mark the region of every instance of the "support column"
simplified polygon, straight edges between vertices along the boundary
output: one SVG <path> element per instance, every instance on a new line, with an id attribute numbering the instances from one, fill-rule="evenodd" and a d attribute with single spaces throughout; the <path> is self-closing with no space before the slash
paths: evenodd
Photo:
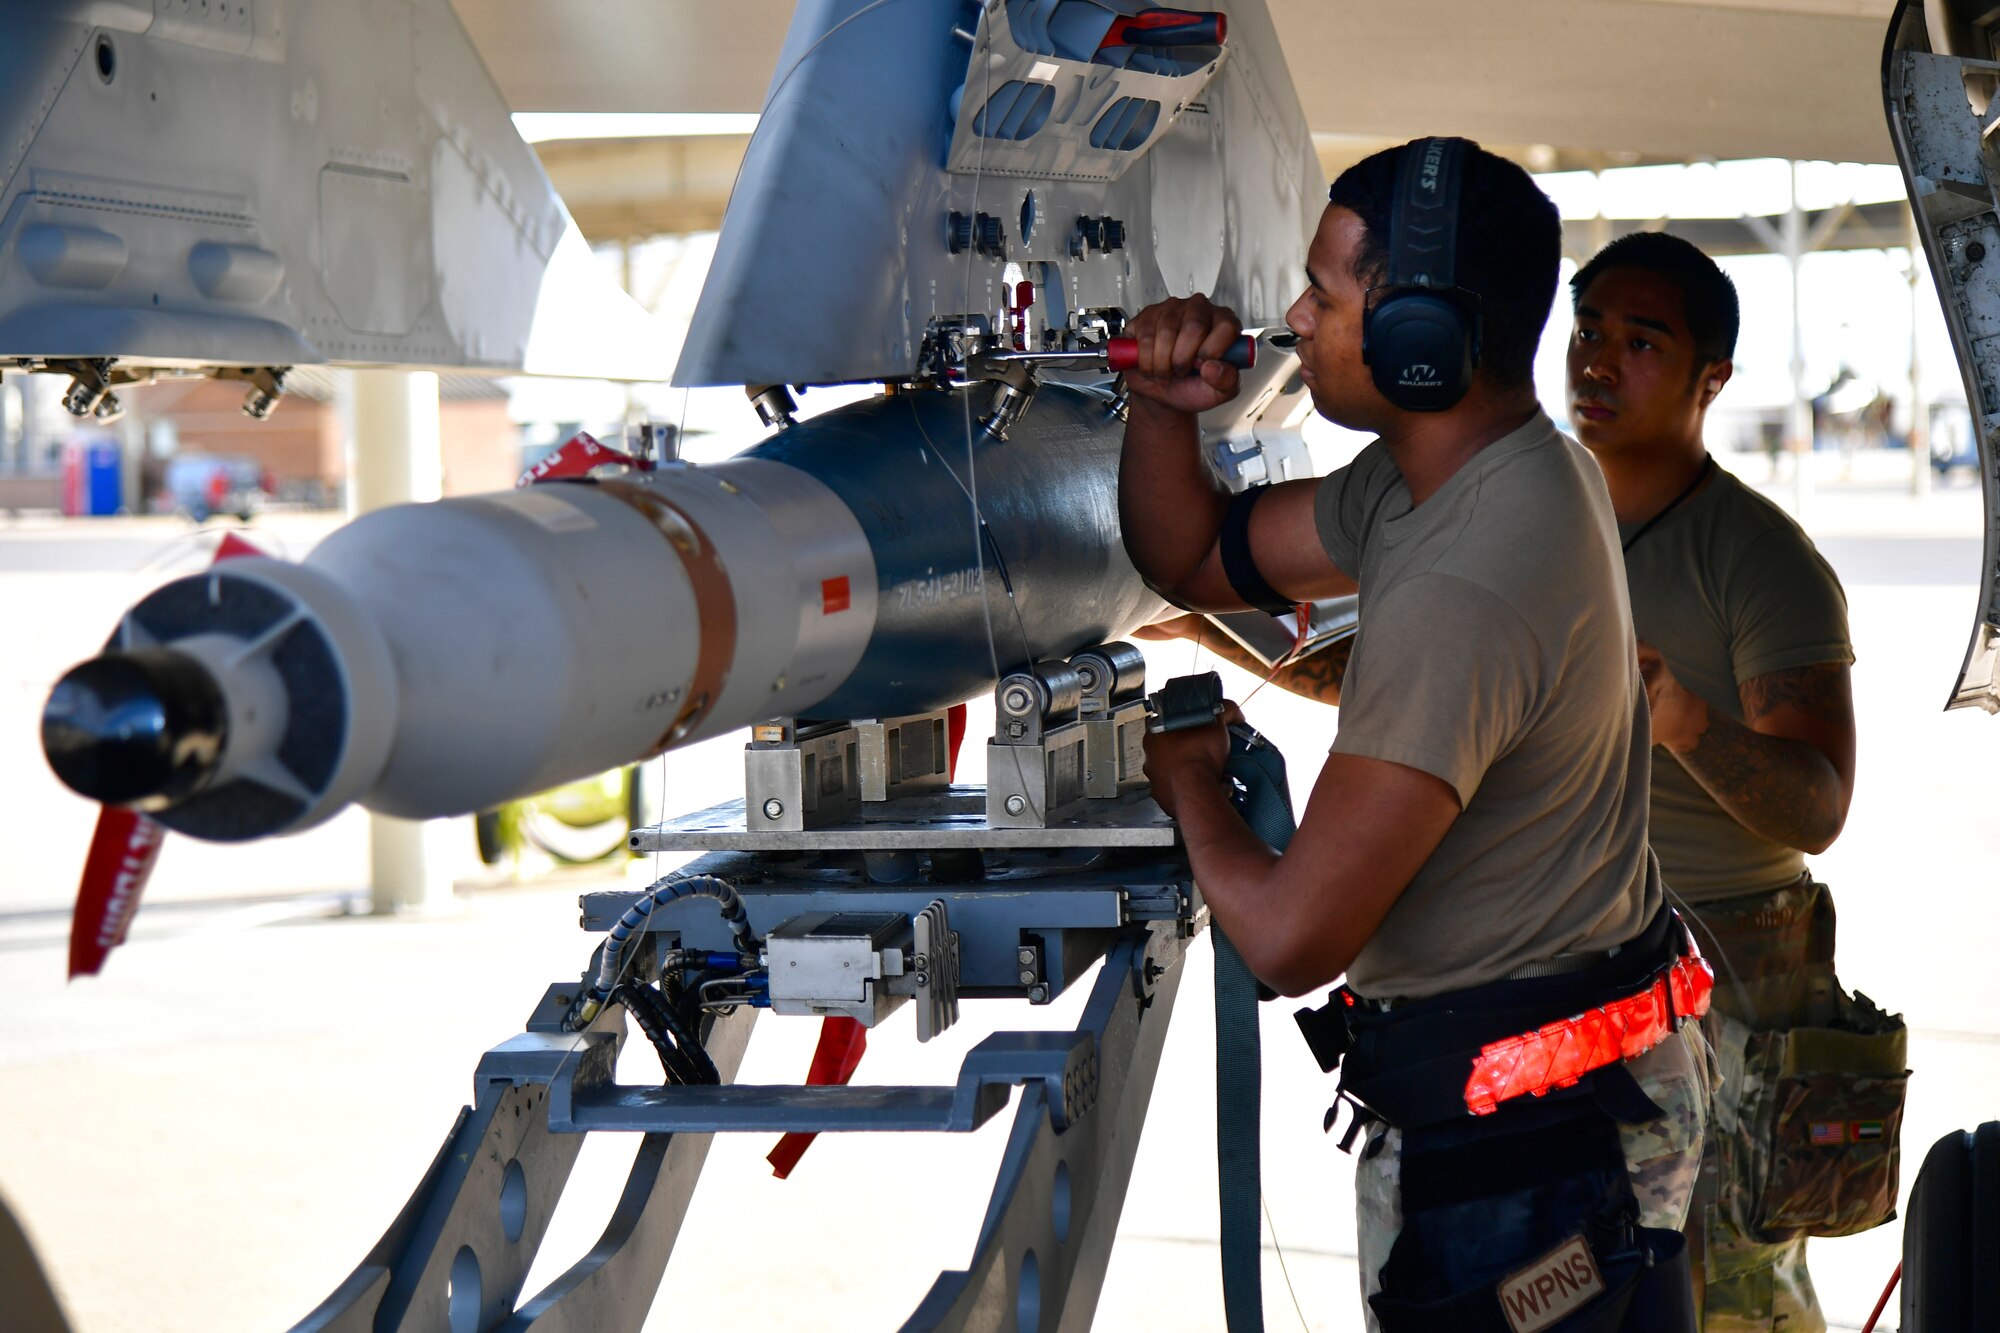
<path id="1" fill-rule="evenodd" d="M 1793 517 L 1803 523 L 1812 488 L 1811 471 L 1813 426 L 1811 400 L 1805 381 L 1804 335 L 1801 316 L 1802 260 L 1831 241 L 1856 207 L 1852 198 L 1827 209 L 1809 229 L 1799 195 L 1800 162 L 1789 162 L 1789 208 L 1777 228 L 1764 218 L 1745 214 L 1738 220 L 1772 252 L 1783 255 L 1787 262 L 1791 288 L 1792 338 L 1791 358 L 1792 400 L 1786 415 L 1784 449 L 1793 455 Z"/>
<path id="2" fill-rule="evenodd" d="M 1793 493 L 1793 517 L 1803 524 L 1811 492 L 1810 466 L 1814 444 L 1811 400 L 1805 385 L 1804 337 L 1801 313 L 1802 261 L 1808 250 L 1805 215 L 1800 203 L 1798 187 L 1799 163 L 1790 162 L 1790 204 L 1781 229 L 1783 251 L 1789 268 L 1792 336 L 1790 367 L 1793 394 L 1787 415 L 1786 444 L 1794 456 Z"/>
<path id="3" fill-rule="evenodd" d="M 435 373 L 382 370 L 355 370 L 348 437 L 347 510 L 350 517 L 392 504 L 433 501 L 441 497 L 442 469 L 438 378 Z M 411 821 L 370 813 L 370 897 L 373 912 L 444 912 L 452 903 L 453 840 L 466 843 L 469 836 L 458 820 Z"/>
<path id="4" fill-rule="evenodd" d="M 1578 262 L 1580 266 L 1606 247 L 1614 238 L 1611 221 L 1604 211 L 1602 195 L 1602 170 L 1592 172 L 1596 188 L 1597 210 L 1596 215 L 1590 219 L 1590 253 Z"/>
<path id="5" fill-rule="evenodd" d="M 435 373 L 380 370 L 353 370 L 353 402 L 349 436 L 347 510 L 350 517 L 392 504 L 431 501 L 441 498 L 442 470 L 438 377 Z"/>

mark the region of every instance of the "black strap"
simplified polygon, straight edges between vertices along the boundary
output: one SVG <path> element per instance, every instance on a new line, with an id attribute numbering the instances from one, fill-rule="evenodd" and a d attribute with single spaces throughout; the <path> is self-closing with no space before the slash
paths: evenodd
<path id="1" fill-rule="evenodd" d="M 1234 591 L 1248 606 L 1275 616 L 1285 616 L 1293 611 L 1294 603 L 1275 590 L 1264 578 L 1256 563 L 1250 546 L 1249 525 L 1253 510 L 1270 488 L 1265 485 L 1245 489 L 1232 497 L 1224 518 L 1219 537 L 1220 555 L 1225 575 Z"/>
<path id="2" fill-rule="evenodd" d="M 1392 208 L 1388 285 L 1393 288 L 1421 287 L 1446 292 L 1456 288 L 1455 261 L 1462 170 L 1461 161 L 1469 141 L 1446 137 L 1425 139 L 1407 147 L 1399 165 L 1398 187 Z"/>
<path id="3" fill-rule="evenodd" d="M 1691 496 L 1716 467 L 1712 455 L 1705 455 L 1704 464 L 1690 483 L 1621 544 L 1621 553 L 1628 553 L 1634 545 L 1668 515 Z"/>
<path id="4" fill-rule="evenodd" d="M 1217 1148 L 1220 1248 L 1226 1320 L 1230 1333 L 1262 1333 L 1260 1132 L 1261 1124 L 1261 1059 L 1257 982 L 1241 956 L 1219 927 L 1214 927 L 1215 977 Z M 1246 727 L 1230 727 L 1230 752 L 1225 772 L 1241 789 L 1235 803 L 1253 833 L 1282 854 L 1295 831 L 1283 755 Z"/>
<path id="5" fill-rule="evenodd" d="M 1227 1329 L 1232 1333 L 1259 1333 L 1262 1329 L 1261 1258 L 1261 1061 L 1255 981 L 1240 954 L 1219 927 L 1212 927 L 1215 950 L 1217 1153 L 1220 1253 Z"/>

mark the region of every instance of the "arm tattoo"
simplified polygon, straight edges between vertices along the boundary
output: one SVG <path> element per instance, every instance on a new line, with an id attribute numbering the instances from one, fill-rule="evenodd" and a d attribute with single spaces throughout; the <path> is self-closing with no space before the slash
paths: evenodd
<path id="1" fill-rule="evenodd" d="M 1353 637 L 1348 637 L 1325 647 L 1281 669 L 1273 678 L 1273 683 L 1289 692 L 1335 706 L 1340 703 L 1342 685 L 1352 651 Z"/>
<path id="2" fill-rule="evenodd" d="M 1694 748 L 1675 757 L 1724 810 L 1754 833 L 1780 844 L 1811 851 L 1823 848 L 1838 833 L 1845 816 L 1844 783 L 1829 757 L 1807 741 L 1763 734 L 1711 708 L 1709 722 Z M 1842 724 L 1851 720 L 1851 706 L 1841 685 L 1842 667 L 1826 665 L 1770 673 L 1743 684 L 1740 691 L 1751 723 L 1787 705 L 1823 722 Z"/>
<path id="3" fill-rule="evenodd" d="M 1279 669 L 1273 676 L 1270 667 L 1228 635 L 1210 626 L 1182 637 L 1197 638 L 1202 649 L 1251 673 L 1260 679 L 1269 676 L 1273 685 L 1299 696 L 1336 706 L 1340 703 L 1341 685 L 1346 672 L 1353 645 L 1352 635 L 1318 649 L 1307 656 Z"/>
<path id="4" fill-rule="evenodd" d="M 1851 721 L 1851 704 L 1840 684 L 1845 667 L 1835 664 L 1821 664 L 1801 668 L 1771 672 L 1742 683 L 1740 692 L 1747 720 L 1752 724 L 1780 707 L 1791 707 L 1819 721 L 1841 724 Z"/>

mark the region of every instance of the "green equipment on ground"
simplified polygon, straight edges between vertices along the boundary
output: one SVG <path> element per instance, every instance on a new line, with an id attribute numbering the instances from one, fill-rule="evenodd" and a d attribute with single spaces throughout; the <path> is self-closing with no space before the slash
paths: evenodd
<path id="1" fill-rule="evenodd" d="M 641 768 L 636 764 L 570 783 L 475 815 L 475 829 L 481 861 L 489 866 L 520 857 L 530 846 L 538 849 L 560 864 L 584 864 L 611 859 L 629 851 L 630 833 L 642 823 Z"/>

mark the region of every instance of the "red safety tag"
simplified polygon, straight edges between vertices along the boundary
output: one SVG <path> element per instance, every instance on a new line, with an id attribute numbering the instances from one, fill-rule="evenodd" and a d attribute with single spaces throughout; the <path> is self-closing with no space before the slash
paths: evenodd
<path id="1" fill-rule="evenodd" d="M 824 1020 L 820 1037 L 807 1077 L 807 1085 L 845 1085 L 850 1081 L 866 1048 L 866 1029 L 852 1018 L 830 1017 Z M 776 1176 L 782 1179 L 788 1176 L 817 1135 L 794 1132 L 785 1134 L 767 1157 Z M 947 779 L 953 780 L 960 747 L 967 728 L 967 705 L 961 703 L 951 706 L 947 716 L 948 751 L 947 760 Z"/>
<path id="2" fill-rule="evenodd" d="M 955 781 L 955 770 L 962 743 L 967 730 L 967 705 L 963 702 L 953 705 L 948 711 L 947 718 L 948 749 L 947 762 L 947 782 Z"/>
<path id="3" fill-rule="evenodd" d="M 867 1046 L 866 1029 L 854 1019 L 842 1016 L 824 1018 L 820 1037 L 808 1073 L 807 1084 L 816 1086 L 848 1084 Z M 787 1178 L 817 1135 L 813 1133 L 791 1132 L 785 1134 L 766 1158 L 778 1179 Z"/>
<path id="4" fill-rule="evenodd" d="M 145 885 L 154 867 L 165 831 L 162 826 L 130 808 L 102 806 L 87 858 L 73 915 L 67 978 L 100 973 L 110 951 L 125 940 Z"/>
<path id="5" fill-rule="evenodd" d="M 580 431 L 521 475 L 515 486 L 522 487 L 546 481 L 584 477 L 597 468 L 609 464 L 635 466 L 635 459 L 622 451 L 603 444 L 586 432 Z"/>
<path id="6" fill-rule="evenodd" d="M 224 531 L 211 563 L 220 563 L 229 559 L 245 557 L 263 557 L 266 553 L 232 531 Z"/>
<path id="7" fill-rule="evenodd" d="M 1008 288 L 1003 285 L 1002 301 L 1012 347 L 1018 351 L 1028 350 L 1027 326 L 1027 315 L 1034 302 L 1034 285 L 1032 281 L 1023 280 L 1012 286 L 1010 299 Z"/>
<path id="8" fill-rule="evenodd" d="M 1301 602 L 1294 605 L 1294 613 L 1296 622 L 1294 639 L 1290 648 L 1272 664 L 1266 675 L 1242 702 L 1246 704 L 1267 685 L 1273 682 L 1278 672 L 1296 660 L 1304 648 L 1311 628 L 1312 603 Z"/>

